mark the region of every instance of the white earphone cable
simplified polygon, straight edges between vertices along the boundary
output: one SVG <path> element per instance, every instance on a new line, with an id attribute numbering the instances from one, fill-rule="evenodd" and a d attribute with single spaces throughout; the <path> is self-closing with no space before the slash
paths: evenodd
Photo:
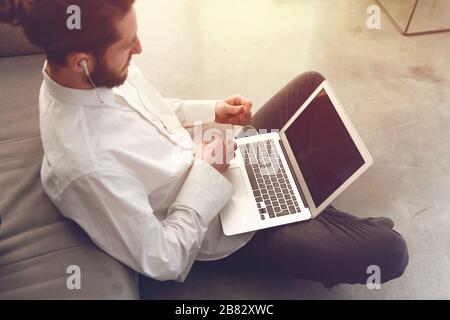
<path id="1" fill-rule="evenodd" d="M 102 99 L 98 91 L 98 89 L 93 81 L 91 77 L 88 72 L 87 76 L 96 93 L 97 96 L 102 104 L 106 104 L 105 103 Z"/>
<path id="2" fill-rule="evenodd" d="M 98 98 L 102 104 L 106 104 L 102 99 L 99 93 L 98 94 L 98 89 L 90 75 L 87 64 L 86 60 L 82 60 L 81 63 L 84 69 L 86 75 L 93 88 L 95 91 Z M 244 134 L 250 129 L 254 130 L 257 136 L 259 134 L 258 130 L 254 127 L 250 125 L 247 125 L 243 127 L 236 133 L 236 138 L 243 137 L 247 136 Z M 146 108 L 149 112 L 157 118 L 157 120 L 152 119 L 151 121 L 160 122 L 169 134 L 173 133 L 158 116 Z M 142 105 L 145 107 L 145 103 L 144 103 L 139 90 L 131 82 L 127 80 L 128 83 L 134 88 L 138 95 L 138 97 Z M 184 147 L 182 148 L 192 150 L 192 148 L 188 148 Z M 141 112 L 137 110 L 134 108 L 137 112 L 141 113 Z"/>

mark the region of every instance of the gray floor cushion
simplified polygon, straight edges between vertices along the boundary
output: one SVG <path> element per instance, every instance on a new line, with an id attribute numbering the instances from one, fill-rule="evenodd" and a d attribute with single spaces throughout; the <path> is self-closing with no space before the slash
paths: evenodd
<path id="1" fill-rule="evenodd" d="M 39 132 L 38 109 L 38 94 L 41 81 L 40 72 L 44 58 L 40 56 L 29 56 L 25 57 L 0 59 L 0 102 L 0 214 L 2 221 L 0 228 L 0 299 L 139 299 L 137 273 L 133 271 L 97 248 L 86 234 L 73 222 L 65 219 L 45 194 L 40 179 L 40 170 L 43 154 Z M 67 281 L 73 273 L 67 273 L 69 266 L 79 266 L 81 290 L 68 290 Z"/>

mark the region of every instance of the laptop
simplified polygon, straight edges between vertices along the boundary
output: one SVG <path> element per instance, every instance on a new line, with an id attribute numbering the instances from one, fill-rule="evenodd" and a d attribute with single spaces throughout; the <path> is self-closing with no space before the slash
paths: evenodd
<path id="1" fill-rule="evenodd" d="M 297 222 L 305 221 L 315 218 L 335 200 L 338 196 L 373 164 L 372 158 L 352 123 L 327 82 L 325 80 L 298 110 L 280 131 L 240 138 L 236 140 L 238 147 L 235 158 L 231 161 L 229 170 L 223 175 L 235 186 L 235 194 L 219 214 L 225 236 L 230 236 Z"/>

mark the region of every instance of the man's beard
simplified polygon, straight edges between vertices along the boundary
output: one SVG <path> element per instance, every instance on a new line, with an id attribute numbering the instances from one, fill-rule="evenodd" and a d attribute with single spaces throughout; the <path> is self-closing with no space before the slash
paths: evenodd
<path id="1" fill-rule="evenodd" d="M 110 89 L 116 87 L 121 86 L 126 80 L 129 72 L 124 72 L 125 68 L 120 71 L 121 73 L 113 71 L 107 68 L 107 67 L 103 60 L 100 60 L 91 76 L 94 83 L 98 88 L 105 87 Z M 127 64 L 126 68 L 129 66 Z"/>

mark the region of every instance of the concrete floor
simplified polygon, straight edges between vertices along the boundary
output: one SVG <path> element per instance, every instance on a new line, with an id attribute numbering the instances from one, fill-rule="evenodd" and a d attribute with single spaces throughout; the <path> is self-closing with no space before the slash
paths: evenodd
<path id="1" fill-rule="evenodd" d="M 255 111 L 286 83 L 298 74 L 308 70 L 321 71 L 330 82 L 375 159 L 375 166 L 343 194 L 335 203 L 338 208 L 364 217 L 385 215 L 394 219 L 398 230 L 407 240 L 410 252 L 410 264 L 403 277 L 372 291 L 363 286 L 341 286 L 327 291 L 321 284 L 282 277 L 270 278 L 259 275 L 205 274 L 192 273 L 184 285 L 167 285 L 157 289 L 161 298 L 208 299 L 415 299 L 450 299 L 450 61 L 448 57 L 450 46 L 450 33 L 409 38 L 401 36 L 383 14 L 381 31 L 370 31 L 366 28 L 367 8 L 374 1 L 364 0 L 198 0 L 146 1 L 140 0 L 138 7 L 144 53 L 135 59 L 151 82 L 166 96 L 182 98 L 224 98 L 239 93 L 251 98 L 255 105 Z"/>

